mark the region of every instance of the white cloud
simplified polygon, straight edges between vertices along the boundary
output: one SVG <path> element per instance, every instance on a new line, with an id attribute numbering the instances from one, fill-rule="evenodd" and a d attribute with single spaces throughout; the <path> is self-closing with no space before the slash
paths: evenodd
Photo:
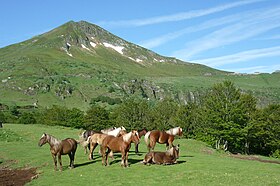
<path id="1" fill-rule="evenodd" d="M 216 18 L 205 22 L 198 25 L 194 25 L 190 27 L 187 27 L 181 30 L 173 32 L 154 38 L 140 42 L 140 45 L 149 49 L 157 47 L 175 39 L 176 39 L 184 35 L 191 33 L 208 29 L 215 27 L 220 26 L 238 21 L 239 21 L 243 18 L 251 14 L 252 14 L 251 10 L 250 12 L 234 14 L 234 15 L 227 16 L 220 18 Z"/>
<path id="2" fill-rule="evenodd" d="M 238 63 L 251 60 L 256 59 L 267 57 L 269 57 L 280 56 L 280 46 L 276 46 L 276 47 L 265 48 L 259 49 L 255 49 L 241 52 L 230 55 L 223 56 L 212 58 L 197 60 L 194 61 L 197 63 L 204 64 L 213 67 L 219 67 L 223 65 Z"/>
<path id="3" fill-rule="evenodd" d="M 215 31 L 203 37 L 188 43 L 187 42 L 188 47 L 174 52 L 173 55 L 184 60 L 190 60 L 194 56 L 202 52 L 215 48 L 241 41 L 252 37 L 268 31 L 272 29 L 280 27 L 280 9 L 278 6 L 277 8 L 266 10 L 267 11 L 258 12 L 252 16 L 244 17 L 244 20 L 237 22 L 234 24 Z"/>
<path id="4" fill-rule="evenodd" d="M 107 22 L 105 21 L 98 23 L 99 25 L 114 26 L 142 26 L 155 24 L 168 22 L 172 22 L 185 20 L 203 16 L 219 12 L 236 7 L 237 7 L 258 2 L 263 1 L 265 0 L 247 0 L 245 1 L 239 1 L 222 5 L 215 7 L 206 9 L 198 10 L 191 11 L 174 14 L 165 16 L 161 16 L 143 19 L 128 20 L 116 21 L 111 21 Z"/>

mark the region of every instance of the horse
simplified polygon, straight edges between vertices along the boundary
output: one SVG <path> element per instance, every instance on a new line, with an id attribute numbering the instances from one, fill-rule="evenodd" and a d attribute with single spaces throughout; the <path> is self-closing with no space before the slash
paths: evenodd
<path id="1" fill-rule="evenodd" d="M 109 129 L 105 130 L 101 130 L 102 133 L 110 135 L 115 136 L 119 135 L 121 131 L 126 131 L 126 129 L 122 126 L 117 128 L 113 127 L 115 128 L 112 130 L 107 130 Z"/>
<path id="2" fill-rule="evenodd" d="M 92 130 L 86 130 L 82 132 L 79 136 L 79 141 L 80 145 L 82 145 L 84 149 L 84 153 L 87 154 L 87 147 L 90 151 L 90 146 L 87 140 L 88 140 L 89 137 L 93 134 L 97 133 L 101 133 L 100 131 Z"/>
<path id="3" fill-rule="evenodd" d="M 128 167 L 128 153 L 132 142 L 137 143 L 139 143 L 139 136 L 137 131 L 136 130 L 132 130 L 132 131 L 122 136 L 116 137 L 108 135 L 103 141 L 101 146 L 102 158 L 102 165 L 109 165 L 108 162 L 108 155 L 111 151 L 116 152 L 121 152 L 122 156 L 121 166 L 126 167 Z M 106 151 L 107 149 L 107 153 Z"/>
<path id="4" fill-rule="evenodd" d="M 106 134 L 111 131 L 116 129 L 116 127 L 112 127 L 107 129 L 102 129 L 101 132 L 102 133 Z"/>
<path id="5" fill-rule="evenodd" d="M 62 168 L 61 155 L 66 155 L 67 153 L 70 159 L 70 163 L 69 167 L 72 168 L 74 168 L 74 160 L 75 154 L 77 147 L 77 142 L 75 139 L 71 138 L 67 138 L 63 140 L 59 140 L 54 137 L 54 136 L 44 133 L 40 139 L 38 144 L 40 147 L 47 143 L 49 143 L 50 147 L 50 149 L 54 162 L 54 169 L 57 170 L 57 156 L 60 166 L 60 171 L 62 171 Z"/>
<path id="6" fill-rule="evenodd" d="M 143 136 L 148 132 L 146 128 L 145 128 L 141 130 L 138 130 L 139 139 L 141 139 L 142 135 Z M 138 145 L 140 144 L 138 143 L 136 144 L 135 145 L 135 153 L 138 154 L 139 154 Z"/>
<path id="7" fill-rule="evenodd" d="M 116 137 L 120 135 L 120 133 L 124 132 L 126 129 L 124 127 L 120 127 L 118 128 L 113 129 L 115 130 L 109 131 L 108 130 L 107 134 L 101 133 L 95 133 L 89 137 L 87 141 L 90 145 L 89 161 L 90 160 L 94 159 L 93 158 L 93 153 L 98 144 L 100 144 L 101 145 L 105 137 L 109 135 Z M 113 155 L 111 152 L 110 156 L 113 160 Z"/>
<path id="8" fill-rule="evenodd" d="M 161 164 L 165 165 L 176 164 L 179 157 L 179 145 L 175 146 L 173 146 L 168 150 L 165 152 L 148 152 L 145 156 L 143 161 L 141 162 L 146 165 L 153 164 Z"/>
<path id="9" fill-rule="evenodd" d="M 182 135 L 182 128 L 178 127 L 177 127 L 170 129 L 166 131 L 162 131 L 156 130 L 150 131 L 145 134 L 145 141 L 147 145 L 149 151 L 150 153 L 150 149 L 154 150 L 154 149 L 156 142 L 160 143 L 161 144 L 166 144 L 166 148 L 167 147 L 171 148 L 173 145 L 173 143 L 175 135 L 183 136 Z M 150 138 L 150 142 L 149 140 Z"/>

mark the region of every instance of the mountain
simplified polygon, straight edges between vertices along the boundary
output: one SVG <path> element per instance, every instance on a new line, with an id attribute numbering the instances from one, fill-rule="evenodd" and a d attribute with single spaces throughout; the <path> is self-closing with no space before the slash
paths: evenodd
<path id="1" fill-rule="evenodd" d="M 17 105 L 24 106 L 33 104 L 45 107 L 55 104 L 84 109 L 88 107 L 90 101 L 107 98 L 112 100 L 135 94 L 150 99 L 159 99 L 168 96 L 185 101 L 188 99 L 194 99 L 195 93 L 199 90 L 207 88 L 218 82 L 228 79 L 234 81 L 243 89 L 247 91 L 252 91 L 262 99 L 265 95 L 269 95 L 265 101 L 279 101 L 279 73 L 271 74 L 247 75 L 236 75 L 232 73 L 221 71 L 205 66 L 181 61 L 174 58 L 162 56 L 154 52 L 124 40 L 96 25 L 83 21 L 77 22 L 71 21 L 48 32 L 17 44 L 11 45 L 0 49 L 0 102 L 4 105 Z"/>

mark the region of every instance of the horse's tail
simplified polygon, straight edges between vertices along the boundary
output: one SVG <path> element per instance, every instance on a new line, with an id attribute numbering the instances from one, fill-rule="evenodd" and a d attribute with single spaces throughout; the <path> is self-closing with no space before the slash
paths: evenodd
<path id="1" fill-rule="evenodd" d="M 151 131 L 148 131 L 145 135 L 144 137 L 146 145 L 149 147 L 150 146 L 149 142 L 149 138 Z"/>

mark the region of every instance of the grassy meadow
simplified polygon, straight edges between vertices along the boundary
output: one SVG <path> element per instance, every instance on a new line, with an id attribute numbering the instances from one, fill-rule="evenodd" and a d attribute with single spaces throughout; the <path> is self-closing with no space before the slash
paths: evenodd
<path id="1" fill-rule="evenodd" d="M 228 154 L 223 152 L 218 152 L 201 142 L 189 139 L 175 139 L 174 145 L 180 143 L 180 157 L 177 165 L 166 166 L 156 165 L 146 166 L 139 163 L 143 158 L 147 151 L 142 137 L 139 148 L 141 156 L 135 155 L 133 143 L 129 156 L 130 168 L 122 168 L 120 165 L 121 155 L 115 152 L 115 161 L 110 159 L 111 165 L 106 167 L 102 166 L 100 156 L 96 153 L 93 161 L 89 161 L 81 146 L 78 146 L 75 159 L 76 169 L 68 169 L 69 160 L 68 156 L 62 156 L 63 166 L 63 172 L 53 170 L 53 163 L 48 144 L 42 147 L 38 147 L 38 142 L 43 132 L 49 133 L 60 139 L 70 137 L 78 139 L 79 130 L 68 128 L 55 126 L 8 124 L 4 124 L 4 127 L 0 129 L 0 168 L 8 166 L 11 168 L 37 167 L 38 178 L 26 185 L 124 185 L 221 185 L 280 185 L 280 164 L 238 159 L 232 157 Z M 161 151 L 165 151 L 165 146 L 157 144 L 155 149 Z M 258 158 L 280 162 L 279 160 L 271 158 L 258 156 Z"/>

